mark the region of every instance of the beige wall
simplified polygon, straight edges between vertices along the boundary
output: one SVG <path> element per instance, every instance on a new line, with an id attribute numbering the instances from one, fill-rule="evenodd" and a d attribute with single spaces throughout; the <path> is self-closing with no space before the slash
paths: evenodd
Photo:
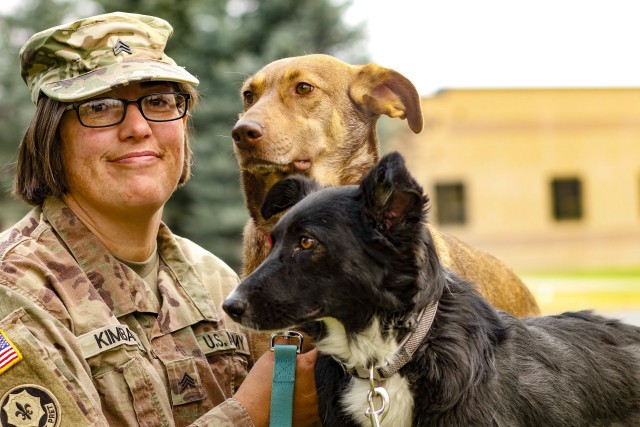
<path id="1" fill-rule="evenodd" d="M 450 90 L 422 100 L 425 130 L 419 135 L 412 134 L 396 121 L 390 125 L 402 130 L 384 150 L 397 150 L 404 154 L 410 169 L 428 193 L 433 194 L 436 182 L 463 182 L 466 190 L 467 221 L 465 225 L 440 227 L 499 256 L 519 270 L 539 270 L 640 265 L 640 89 L 578 89 L 532 90 Z M 552 214 L 551 179 L 577 177 L 582 181 L 583 215 L 581 220 L 557 221 Z M 431 210 L 439 208 L 435 202 Z"/>

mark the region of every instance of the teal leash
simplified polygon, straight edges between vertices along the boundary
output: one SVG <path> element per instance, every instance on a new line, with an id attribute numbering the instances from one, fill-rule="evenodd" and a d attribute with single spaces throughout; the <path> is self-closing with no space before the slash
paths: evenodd
<path id="1" fill-rule="evenodd" d="M 287 332 L 276 334 L 272 334 L 270 351 L 274 351 L 275 362 L 273 374 L 270 413 L 270 427 L 292 427 L 293 402 L 295 379 L 296 355 L 301 352 L 303 340 L 301 333 L 293 331 L 285 331 Z M 275 344 L 275 338 L 280 338 L 285 339 L 287 343 L 293 340 L 298 340 L 297 344 Z"/>

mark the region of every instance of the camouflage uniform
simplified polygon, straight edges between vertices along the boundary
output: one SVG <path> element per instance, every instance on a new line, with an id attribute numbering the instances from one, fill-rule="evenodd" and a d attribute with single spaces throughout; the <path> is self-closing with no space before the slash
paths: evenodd
<path id="1" fill-rule="evenodd" d="M 188 240 L 173 235 L 163 223 L 158 234 L 159 267 L 158 284 L 162 297 L 160 304 L 146 283 L 128 267 L 116 259 L 60 199 L 49 197 L 42 206 L 34 209 L 12 228 L 0 234 L 0 339 L 6 336 L 5 352 L 14 360 L 4 363 L 0 352 L 0 425 L 93 426 L 182 426 L 191 424 L 199 426 L 252 426 L 246 410 L 232 396 L 245 377 L 252 359 L 248 343 L 249 337 L 224 317 L 220 304 L 238 281 L 236 274 L 217 258 Z M 47 422 L 39 425 L 32 420 L 39 417 Z"/>

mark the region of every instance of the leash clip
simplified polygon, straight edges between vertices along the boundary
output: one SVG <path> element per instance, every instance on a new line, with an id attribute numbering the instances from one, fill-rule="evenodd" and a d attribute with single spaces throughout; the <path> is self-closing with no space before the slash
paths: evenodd
<path id="1" fill-rule="evenodd" d="M 297 331 L 289 330 L 284 332 L 278 333 L 273 333 L 271 336 L 270 351 L 274 351 L 275 343 L 276 338 L 281 338 L 286 340 L 289 345 L 290 341 L 297 340 L 297 349 L 296 353 L 299 354 L 301 353 L 303 345 L 303 335 Z"/>
<path id="2" fill-rule="evenodd" d="M 372 427 L 380 427 L 380 424 L 387 414 L 388 413 L 390 401 L 388 391 L 383 387 L 376 387 L 375 384 L 374 365 L 372 363 L 369 369 L 369 377 L 370 389 L 367 395 L 368 407 L 365 411 L 365 413 L 370 419 Z M 375 409 L 373 399 L 374 397 L 379 397 L 381 401 L 381 408 Z"/>

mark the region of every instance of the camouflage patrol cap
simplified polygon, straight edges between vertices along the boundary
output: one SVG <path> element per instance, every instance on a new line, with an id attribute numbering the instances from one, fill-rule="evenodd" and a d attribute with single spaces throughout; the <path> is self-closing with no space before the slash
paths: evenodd
<path id="1" fill-rule="evenodd" d="M 173 29 L 167 21 L 157 17 L 119 12 L 90 17 L 48 29 L 33 35 L 20 50 L 21 74 L 31 93 L 32 102 L 37 103 L 41 91 L 50 98 L 67 103 L 89 98 L 133 82 L 155 80 L 177 82 L 198 85 L 198 79 L 177 64 L 163 52 Z"/>

